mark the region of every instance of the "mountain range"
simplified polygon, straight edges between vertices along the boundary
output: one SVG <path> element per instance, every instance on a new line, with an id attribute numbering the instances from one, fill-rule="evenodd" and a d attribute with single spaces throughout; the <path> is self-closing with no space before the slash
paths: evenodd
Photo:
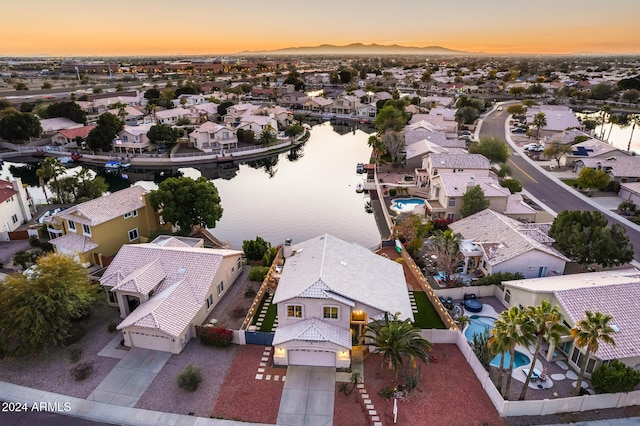
<path id="1" fill-rule="evenodd" d="M 413 47 L 394 45 L 364 44 L 360 43 L 354 43 L 342 46 L 323 44 L 318 46 L 298 47 L 293 47 L 264 51 L 245 51 L 240 53 L 245 54 L 270 54 L 293 55 L 372 55 L 398 54 L 402 55 L 429 54 L 441 55 L 452 54 L 469 54 L 469 52 L 450 49 L 439 46 Z"/>

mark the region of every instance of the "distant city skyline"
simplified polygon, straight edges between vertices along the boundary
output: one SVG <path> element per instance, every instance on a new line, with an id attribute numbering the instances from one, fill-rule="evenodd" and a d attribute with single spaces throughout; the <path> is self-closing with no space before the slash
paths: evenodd
<path id="1" fill-rule="evenodd" d="M 640 4 L 637 0 L 618 0 L 608 3 L 592 0 L 542 0 L 525 4 L 503 0 L 453 0 L 446 2 L 428 2 L 368 0 L 305 2 L 297 0 L 247 0 L 241 3 L 223 3 L 201 0 L 138 2 L 116 0 L 106 3 L 82 3 L 71 0 L 46 1 L 32 0 L 25 2 L 13 1 L 3 6 L 0 56 L 103 56 L 232 54 L 247 51 L 260 51 L 325 44 L 342 45 L 357 43 L 416 47 L 439 46 L 450 49 L 491 54 L 562 54 L 585 53 L 640 54 L 640 31 L 637 26 Z"/>

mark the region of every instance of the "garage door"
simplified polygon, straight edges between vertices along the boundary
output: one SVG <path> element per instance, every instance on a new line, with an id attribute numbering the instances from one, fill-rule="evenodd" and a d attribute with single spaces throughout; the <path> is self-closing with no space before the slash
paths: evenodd
<path id="1" fill-rule="evenodd" d="M 304 350 L 290 350 L 288 356 L 288 365 L 295 365 L 320 366 L 336 367 L 336 352 Z"/>
<path id="2" fill-rule="evenodd" d="M 169 337 L 159 334 L 148 333 L 138 332 L 130 332 L 130 336 L 132 347 L 144 348 L 149 349 L 163 351 L 172 352 L 172 347 L 171 340 Z"/>

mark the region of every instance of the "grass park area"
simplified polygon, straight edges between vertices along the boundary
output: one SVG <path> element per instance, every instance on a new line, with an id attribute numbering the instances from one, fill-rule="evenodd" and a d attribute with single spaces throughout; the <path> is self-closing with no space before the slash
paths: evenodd
<path id="1" fill-rule="evenodd" d="M 446 327 L 424 291 L 415 291 L 413 293 L 418 311 L 419 312 L 414 314 L 414 322 L 415 326 L 424 329 L 445 329 Z"/>
<path id="2" fill-rule="evenodd" d="M 271 332 L 277 313 L 277 304 L 270 304 L 264 317 L 261 325 L 259 331 Z M 262 310 L 265 303 L 267 299 L 266 293 L 263 297 L 255 315 L 254 316 L 251 324 L 256 325 L 259 319 L 259 315 Z"/>

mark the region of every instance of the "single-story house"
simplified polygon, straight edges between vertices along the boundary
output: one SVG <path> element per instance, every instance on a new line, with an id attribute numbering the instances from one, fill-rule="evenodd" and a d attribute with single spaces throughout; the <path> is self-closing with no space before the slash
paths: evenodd
<path id="1" fill-rule="evenodd" d="M 65 146 L 71 144 L 77 147 L 82 146 L 82 142 L 85 142 L 89 133 L 92 129 L 97 126 L 94 124 L 85 126 L 72 128 L 73 129 L 62 129 L 55 133 L 52 137 L 52 142 L 54 145 Z"/>
<path id="2" fill-rule="evenodd" d="M 346 242 L 335 237 L 325 234 L 295 245 L 287 243 L 283 248 L 285 263 L 273 300 L 277 304 L 278 326 L 273 340 L 274 352 L 274 364 L 279 365 L 306 365 L 345 368 L 350 366 L 352 345 L 363 344 L 365 328 L 370 321 L 383 318 L 386 313 L 393 315 L 397 313 L 400 320 L 408 319 L 413 320 L 403 269 L 401 265 L 356 244 Z"/>
<path id="3" fill-rule="evenodd" d="M 123 334 L 126 346 L 171 352 L 177 354 L 181 352 L 192 337 L 196 336 L 196 326 L 202 326 L 213 308 L 234 284 L 242 269 L 242 251 L 204 248 L 201 239 L 162 236 L 150 243 L 123 245 L 99 281 L 108 294 L 108 303 L 119 308 L 122 321 L 117 327 Z"/>

